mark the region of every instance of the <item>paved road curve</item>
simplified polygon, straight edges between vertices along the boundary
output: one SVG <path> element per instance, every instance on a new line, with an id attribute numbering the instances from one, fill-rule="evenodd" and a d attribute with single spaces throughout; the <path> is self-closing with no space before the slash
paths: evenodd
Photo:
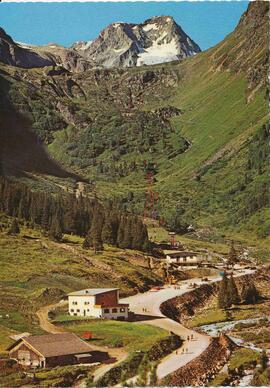
<path id="1" fill-rule="evenodd" d="M 122 299 L 121 302 L 128 303 L 130 304 L 130 310 L 138 314 L 156 316 L 159 318 L 142 322 L 159 327 L 172 332 L 178 335 L 185 340 L 181 348 L 180 348 L 163 359 L 158 366 L 157 371 L 157 375 L 158 379 L 161 379 L 167 375 L 175 371 L 199 355 L 207 348 L 210 343 L 210 338 L 208 335 L 200 334 L 183 326 L 183 325 L 176 322 L 164 316 L 160 310 L 160 305 L 165 301 L 190 291 L 188 287 L 190 281 L 183 281 L 177 286 L 181 288 L 176 290 L 173 286 L 154 292 L 149 291 L 145 293 Z M 192 281 L 199 285 L 203 283 L 198 279 L 192 279 Z M 187 336 L 191 337 L 192 334 L 195 340 L 187 341 Z"/>
<path id="2" fill-rule="evenodd" d="M 145 293 L 140 293 L 127 298 L 121 299 L 121 302 L 130 304 L 130 310 L 138 314 L 158 317 L 158 319 L 149 320 L 143 322 L 145 323 L 159 327 L 172 332 L 178 335 L 185 340 L 181 348 L 162 359 L 157 369 L 157 375 L 158 379 L 161 379 L 175 371 L 200 355 L 209 345 L 211 340 L 210 336 L 198 333 L 196 331 L 189 329 L 178 323 L 166 317 L 161 313 L 160 308 L 161 304 L 166 301 L 175 297 L 191 291 L 189 287 L 190 282 L 195 283 L 199 286 L 208 282 L 202 282 L 201 279 L 189 279 L 191 280 L 179 282 L 178 287 L 170 286 L 155 292 L 149 291 Z M 238 273 L 234 276 L 238 277 L 253 272 L 252 270 L 247 270 Z M 219 277 L 209 277 L 208 283 L 215 282 L 222 279 Z M 187 336 L 195 338 L 195 339 L 187 341 Z"/>

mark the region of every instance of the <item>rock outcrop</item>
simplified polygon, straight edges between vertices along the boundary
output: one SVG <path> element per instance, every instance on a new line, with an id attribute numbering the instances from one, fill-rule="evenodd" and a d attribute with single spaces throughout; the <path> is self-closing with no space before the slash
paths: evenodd
<path id="1" fill-rule="evenodd" d="M 212 57 L 215 69 L 228 69 L 238 73 L 246 73 L 248 81 L 248 92 L 251 92 L 266 84 L 269 65 L 269 2 L 265 1 L 254 1 L 249 3 L 247 11 L 242 16 L 234 32 L 227 37 L 228 38 L 219 44 Z"/>
<path id="2" fill-rule="evenodd" d="M 140 24 L 118 23 L 114 23 L 105 28 L 95 40 L 84 44 L 81 42 L 72 46 L 83 56 L 97 65 L 107 67 L 125 67 L 156 64 L 182 59 L 196 54 L 201 51 L 199 47 L 181 28 L 171 16 L 161 16 L 151 18 Z"/>
<path id="3" fill-rule="evenodd" d="M 29 48 L 24 47 L 14 42 L 12 38 L 5 33 L 4 29 L 0 28 L 0 61 L 6 64 L 19 67 L 26 68 L 42 67 L 54 65 L 54 61 L 37 53 Z"/>

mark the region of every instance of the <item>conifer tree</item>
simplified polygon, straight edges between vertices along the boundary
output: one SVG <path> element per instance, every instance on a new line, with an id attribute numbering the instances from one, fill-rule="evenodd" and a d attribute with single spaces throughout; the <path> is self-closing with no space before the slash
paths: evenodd
<path id="1" fill-rule="evenodd" d="M 123 248 L 124 237 L 125 233 L 125 224 L 126 218 L 125 216 L 121 216 L 118 229 L 117 236 L 117 245 L 118 247 Z"/>
<path id="2" fill-rule="evenodd" d="M 13 219 L 10 227 L 8 231 L 8 234 L 11 235 L 18 235 L 20 232 L 20 230 L 18 222 L 16 218 L 14 219 Z"/>
<path id="3" fill-rule="evenodd" d="M 132 248 L 132 238 L 133 240 L 132 231 L 132 221 L 131 217 L 127 216 L 125 222 L 125 226 L 124 230 L 122 243 L 121 247 L 125 249 Z"/>
<path id="4" fill-rule="evenodd" d="M 240 298 L 237 286 L 236 285 L 233 275 L 232 274 L 228 280 L 228 285 L 229 299 L 231 303 L 235 305 L 240 303 Z"/>
<path id="5" fill-rule="evenodd" d="M 90 229 L 86 236 L 83 242 L 83 245 L 82 245 L 84 249 L 87 249 L 93 246 L 93 244 L 91 236 Z"/>
<path id="6" fill-rule="evenodd" d="M 50 238 L 56 241 L 61 241 L 63 236 L 63 234 L 60 220 L 59 215 L 56 215 L 52 220 L 51 227 L 50 225 L 49 236 Z"/>
<path id="7" fill-rule="evenodd" d="M 111 245 L 115 245 L 117 240 L 118 224 L 118 218 L 116 213 L 111 211 L 107 217 L 105 217 L 104 224 L 103 223 L 102 233 L 101 238 L 102 236 L 102 241 L 106 243 Z"/>
<path id="8" fill-rule="evenodd" d="M 268 357 L 266 351 L 267 350 L 263 350 L 261 356 L 261 358 L 260 362 L 262 371 L 265 371 L 267 369 L 268 365 Z"/>
<path id="9" fill-rule="evenodd" d="M 45 195 L 43 206 L 42 216 L 41 221 L 41 225 L 43 229 L 47 230 L 49 229 L 50 219 L 50 203 L 49 198 Z"/>
<path id="10" fill-rule="evenodd" d="M 226 309 L 230 307 L 231 307 L 231 302 L 230 298 L 229 285 L 228 279 L 226 273 L 224 273 L 223 277 L 219 285 L 218 300 L 219 307 L 222 309 Z"/>
<path id="11" fill-rule="evenodd" d="M 260 297 L 260 295 L 253 282 L 249 282 L 249 283 L 244 284 L 242 289 L 241 296 L 242 301 L 246 304 L 253 304 L 259 301 Z"/>
<path id="12" fill-rule="evenodd" d="M 132 244 L 132 249 L 143 250 L 147 251 L 149 242 L 147 229 L 146 227 L 141 220 L 137 217 L 133 219 L 132 228 L 132 237 L 133 235 Z"/>
<path id="13" fill-rule="evenodd" d="M 95 207 L 93 217 L 92 223 L 90 231 L 90 236 L 93 248 L 95 253 L 96 253 L 103 250 L 103 246 L 102 237 L 101 238 L 103 224 L 104 220 L 104 216 L 100 207 Z"/>
<path id="14" fill-rule="evenodd" d="M 230 251 L 228 257 L 228 262 L 227 260 L 228 265 L 233 266 L 238 262 L 237 254 L 236 250 L 234 246 L 234 244 L 232 241 Z"/>

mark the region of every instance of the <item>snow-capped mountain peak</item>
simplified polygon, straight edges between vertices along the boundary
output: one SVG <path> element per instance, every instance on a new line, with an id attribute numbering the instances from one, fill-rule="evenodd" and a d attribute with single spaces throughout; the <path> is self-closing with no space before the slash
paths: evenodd
<path id="1" fill-rule="evenodd" d="M 157 16 L 147 20 L 140 24 L 133 24 L 121 22 L 117 22 L 113 23 L 104 29 L 94 41 L 80 43 L 73 46 L 77 51 L 87 59 L 90 59 L 98 65 L 106 67 L 122 67 L 146 65 L 173 61 L 182 59 L 195 54 L 201 51 L 199 47 L 181 28 L 174 20 L 171 16 Z"/>

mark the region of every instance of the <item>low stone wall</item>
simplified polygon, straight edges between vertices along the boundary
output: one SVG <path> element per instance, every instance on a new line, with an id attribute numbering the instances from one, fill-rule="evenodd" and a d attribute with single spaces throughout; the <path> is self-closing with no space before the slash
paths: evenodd
<path id="1" fill-rule="evenodd" d="M 171 299 L 161 304 L 161 312 L 166 316 L 178 322 L 182 321 L 191 316 L 195 314 L 197 308 L 203 307 L 213 295 L 217 292 L 218 286 L 217 283 L 205 284 L 189 292 Z"/>
<path id="2" fill-rule="evenodd" d="M 209 346 L 202 354 L 162 380 L 159 385 L 164 386 L 201 386 L 207 384 L 225 364 L 228 360 L 232 351 L 237 347 L 225 334 L 221 334 L 219 338 L 213 338 Z"/>

